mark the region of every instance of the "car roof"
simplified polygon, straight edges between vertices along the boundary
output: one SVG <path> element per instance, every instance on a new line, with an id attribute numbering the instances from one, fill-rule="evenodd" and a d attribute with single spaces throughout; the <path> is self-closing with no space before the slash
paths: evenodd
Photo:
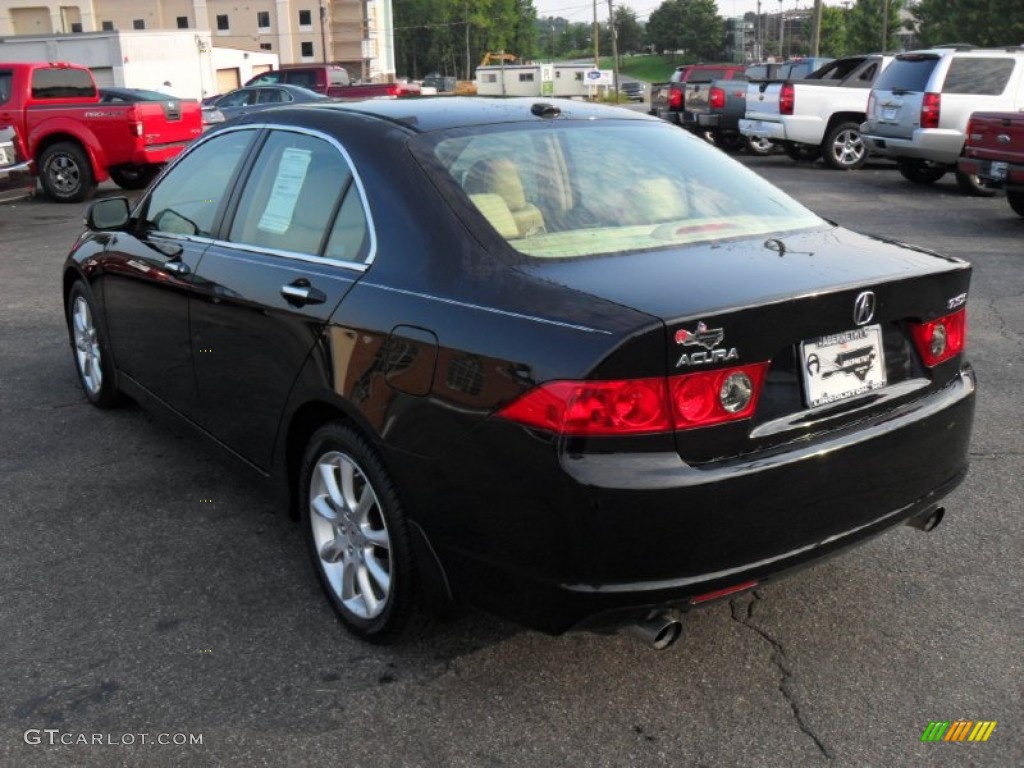
<path id="1" fill-rule="evenodd" d="M 354 102 L 338 102 L 315 105 L 317 109 L 357 112 L 400 124 L 418 133 L 462 127 L 519 122 L 534 122 L 544 119 L 573 120 L 630 120 L 660 122 L 644 114 L 619 107 L 607 106 L 574 100 L 536 97 L 497 98 L 477 97 L 450 97 L 431 96 L 383 100 L 376 99 Z M 545 105 L 556 108 L 561 113 L 555 118 L 544 118 L 535 113 L 535 104 L 539 113 Z"/>

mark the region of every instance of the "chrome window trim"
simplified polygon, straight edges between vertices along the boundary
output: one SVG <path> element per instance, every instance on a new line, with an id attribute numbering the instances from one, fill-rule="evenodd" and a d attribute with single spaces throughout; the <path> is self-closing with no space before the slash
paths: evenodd
<path id="1" fill-rule="evenodd" d="M 187 153 L 183 153 L 160 175 L 165 176 L 172 171 L 182 157 L 193 152 L 198 147 L 210 140 L 226 133 L 248 130 L 258 131 L 269 130 L 279 130 L 303 134 L 326 141 L 342 154 L 351 172 L 354 183 L 359 194 L 370 237 L 370 245 L 366 257 L 360 261 L 344 261 L 311 254 L 259 247 L 254 245 L 219 239 L 194 236 L 176 236 L 172 239 L 203 243 L 316 264 L 323 264 L 363 272 L 374 263 L 377 251 L 377 240 L 375 224 L 361 177 L 350 155 L 342 144 L 331 136 L 320 131 L 303 127 L 272 123 L 248 123 L 244 125 L 229 126 L 200 137 Z M 140 202 L 139 207 L 150 200 L 150 193 Z"/>

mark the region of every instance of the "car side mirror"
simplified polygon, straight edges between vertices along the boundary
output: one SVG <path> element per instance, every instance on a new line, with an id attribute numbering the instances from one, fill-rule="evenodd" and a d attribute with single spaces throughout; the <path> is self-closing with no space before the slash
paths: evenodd
<path id="1" fill-rule="evenodd" d="M 100 200 L 93 203 L 88 209 L 86 217 L 86 225 L 90 230 L 99 231 L 107 231 L 119 229 L 129 222 L 129 201 L 124 197 L 114 197 Z"/>

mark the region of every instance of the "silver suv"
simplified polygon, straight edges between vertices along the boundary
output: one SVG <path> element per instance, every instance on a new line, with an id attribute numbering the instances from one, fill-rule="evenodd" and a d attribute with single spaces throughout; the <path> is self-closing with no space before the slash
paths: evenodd
<path id="1" fill-rule="evenodd" d="M 957 47 L 917 51 L 898 55 L 874 83 L 867 107 L 867 119 L 861 127 L 861 133 L 873 152 L 896 159 L 902 175 L 910 181 L 925 184 L 935 182 L 948 171 L 956 171 L 956 163 L 963 149 L 968 119 L 973 111 L 1016 111 L 1024 108 L 1024 48 L 988 49 Z M 989 194 L 977 178 L 957 171 L 957 183 L 968 194 Z"/>

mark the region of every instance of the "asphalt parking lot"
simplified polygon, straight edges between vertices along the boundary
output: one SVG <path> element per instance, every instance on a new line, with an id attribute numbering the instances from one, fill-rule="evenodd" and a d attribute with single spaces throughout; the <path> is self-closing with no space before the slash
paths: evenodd
<path id="1" fill-rule="evenodd" d="M 931 188 L 912 187 L 886 162 L 845 174 L 774 157 L 741 159 L 823 216 L 856 230 L 918 244 L 973 261 L 968 349 L 980 381 L 970 475 L 947 502 L 945 523 L 929 535 L 905 527 L 788 579 L 687 616 L 681 641 L 661 654 L 628 637 L 575 634 L 550 638 L 474 612 L 458 617 L 414 645 L 385 649 L 359 644 L 337 625 L 307 563 L 300 532 L 250 476 L 208 446 L 168 428 L 134 405 L 104 413 L 88 406 L 75 378 L 61 307 L 59 268 L 81 225 L 85 206 L 32 201 L 0 206 L 0 488 L 0 656 L 0 766 L 328 765 L 341 766 L 1007 766 L 1024 764 L 1024 610 L 1024 434 L 1020 427 L 1024 381 L 1024 226 L 1002 199 L 966 198 L 946 178 Z M 935 720 L 998 721 L 986 743 L 922 743 L 921 734 Z"/>

